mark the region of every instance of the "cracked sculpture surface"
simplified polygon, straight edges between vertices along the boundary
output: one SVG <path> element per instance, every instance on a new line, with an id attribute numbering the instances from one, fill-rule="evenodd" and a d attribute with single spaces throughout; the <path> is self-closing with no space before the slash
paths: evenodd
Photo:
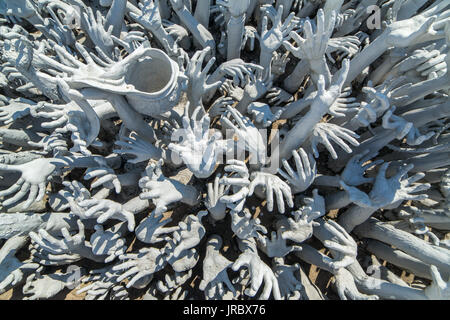
<path id="1" fill-rule="evenodd" d="M 269 300 L 450 299 L 450 0 L 19 0 L 0 0 L 0 299 L 10 299 L 163 300 Z"/>

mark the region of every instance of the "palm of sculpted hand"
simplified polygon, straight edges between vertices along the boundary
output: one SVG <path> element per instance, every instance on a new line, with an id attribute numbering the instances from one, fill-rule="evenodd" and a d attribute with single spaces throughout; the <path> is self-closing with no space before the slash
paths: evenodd
<path id="1" fill-rule="evenodd" d="M 140 223 L 136 229 L 135 233 L 137 238 L 141 241 L 145 243 L 157 243 L 165 240 L 169 240 L 171 238 L 166 234 L 176 231 L 180 228 L 178 226 L 170 228 L 162 228 L 163 226 L 172 221 L 172 219 L 170 218 L 160 222 L 160 218 L 155 217 L 155 211 L 152 211 L 149 217 L 147 217 L 143 220 Z"/>
<path id="2" fill-rule="evenodd" d="M 39 265 L 35 263 L 23 263 L 15 257 L 15 253 L 18 248 L 12 248 L 6 243 L 0 250 L 0 293 L 3 293 L 11 285 L 13 286 L 19 283 L 23 278 L 23 269 L 37 269 Z M 10 242 L 14 240 L 13 238 L 10 238 Z M 18 243 L 19 245 L 21 241 L 19 239 Z"/>
<path id="3" fill-rule="evenodd" d="M 187 95 L 190 103 L 194 106 L 198 106 L 202 104 L 202 97 L 206 94 L 212 90 L 216 89 L 222 84 L 221 80 L 211 84 L 207 84 L 208 77 L 208 73 L 215 62 L 217 58 L 213 57 L 208 61 L 206 67 L 202 69 L 203 62 L 207 55 L 211 50 L 210 46 L 204 49 L 196 52 L 191 59 L 189 63 L 186 71 L 186 75 L 188 78 Z"/>
<path id="4" fill-rule="evenodd" d="M 317 16 L 317 31 L 314 35 L 310 20 L 307 20 L 304 24 L 304 28 L 305 38 L 303 38 L 295 32 L 291 32 L 290 35 L 299 45 L 298 49 L 294 47 L 287 41 L 283 42 L 286 48 L 293 53 L 294 56 L 301 59 L 307 59 L 309 62 L 323 59 L 327 49 L 329 40 L 333 31 L 336 17 L 335 12 L 332 14 L 327 26 L 325 26 L 325 18 L 323 10 L 319 9 Z"/>
<path id="5" fill-rule="evenodd" d="M 323 241 L 324 246 L 332 251 L 334 259 L 325 261 L 333 270 L 338 270 L 346 267 L 351 264 L 355 262 L 357 253 L 357 245 L 353 238 L 346 232 L 344 228 L 337 223 L 331 220 L 329 220 L 323 224 L 324 228 L 333 235 L 331 239 Z"/>
<path id="6" fill-rule="evenodd" d="M 273 211 L 274 199 L 274 193 L 276 198 L 278 210 L 281 214 L 285 212 L 285 206 L 284 202 L 285 200 L 291 209 L 294 205 L 292 197 L 291 189 L 288 184 L 281 180 L 279 177 L 269 173 L 261 172 L 253 172 L 251 178 L 251 182 L 249 186 L 249 195 L 251 196 L 257 186 L 261 186 L 265 190 L 265 194 L 267 201 L 267 208 L 269 212 Z"/>
<path id="7" fill-rule="evenodd" d="M 63 277 L 59 276 L 55 274 L 47 275 L 43 275 L 37 274 L 30 275 L 27 279 L 27 283 L 23 286 L 23 294 L 32 294 L 32 297 L 24 297 L 24 299 L 29 300 L 43 299 L 47 299 L 52 297 L 64 289 L 66 285 Z"/>
<path id="8" fill-rule="evenodd" d="M 106 263 L 113 261 L 119 254 L 124 254 L 127 248 L 125 239 L 121 237 L 119 233 L 114 233 L 110 230 L 104 231 L 102 224 L 94 226 L 95 232 L 90 238 L 90 242 L 92 246 L 92 252 L 96 255 L 106 255 L 107 257 L 105 260 Z"/>
<path id="9" fill-rule="evenodd" d="M 202 107 L 197 107 L 192 115 L 192 121 L 186 114 L 183 118 L 184 133 L 182 142 L 178 144 L 170 143 L 169 148 L 180 155 L 183 161 L 196 177 L 201 178 L 207 178 L 214 172 L 218 156 L 224 151 L 226 150 L 226 143 L 224 140 L 220 140 L 222 136 L 219 132 L 213 135 L 209 136 L 209 130 L 210 118 L 206 113 L 199 122 L 195 120 Z"/>
<path id="10" fill-rule="evenodd" d="M 33 59 L 33 49 L 31 44 L 26 38 L 22 37 L 23 38 L 10 39 L 12 40 L 5 39 L 3 46 L 3 59 L 20 70 L 27 70 L 31 67 L 31 63 Z"/>
<path id="11" fill-rule="evenodd" d="M 283 238 L 281 230 L 276 232 L 272 232 L 270 241 L 267 237 L 260 237 L 261 241 L 260 242 L 262 251 L 264 251 L 268 257 L 272 258 L 275 257 L 283 257 L 293 251 L 297 250 L 301 250 L 301 247 L 297 246 L 287 246 L 285 238 Z"/>
<path id="12" fill-rule="evenodd" d="M 264 263 L 256 253 L 251 250 L 247 250 L 243 253 L 242 253 L 234 263 L 232 267 L 234 271 L 238 270 L 243 266 L 247 267 L 249 270 L 251 278 L 251 287 L 245 290 L 245 294 L 251 297 L 254 297 L 258 291 L 264 280 L 265 284 L 262 294 L 259 298 L 261 300 L 268 300 L 272 292 L 275 299 L 280 300 L 281 298 L 280 291 L 277 280 L 271 268 Z"/>
<path id="13" fill-rule="evenodd" d="M 429 30 L 432 24 L 436 19 L 432 17 L 426 17 L 422 15 L 418 15 L 408 19 L 394 22 L 387 27 L 388 33 L 388 44 L 397 47 L 407 47 L 413 44 L 418 40 L 424 36 Z"/>
<path id="14" fill-rule="evenodd" d="M 278 173 L 289 182 L 292 187 L 293 193 L 299 193 L 306 190 L 313 182 L 316 176 L 317 171 L 316 167 L 316 163 L 314 159 L 311 155 L 306 153 L 301 147 L 299 153 L 295 150 L 292 151 L 292 155 L 296 165 L 296 172 L 292 169 L 288 162 L 284 159 L 282 160 L 283 166 L 287 173 L 285 173 L 282 169 L 278 169 Z"/>
<path id="15" fill-rule="evenodd" d="M 115 144 L 123 148 L 120 149 L 114 149 L 113 153 L 132 155 L 135 157 L 126 161 L 134 164 L 146 161 L 150 159 L 156 159 L 157 152 L 156 147 L 152 144 L 139 137 L 134 131 L 129 137 L 124 136 L 120 138 L 125 141 L 116 141 Z"/>
<path id="16" fill-rule="evenodd" d="M 101 224 L 105 223 L 108 219 L 117 219 L 121 221 L 127 222 L 129 231 L 134 230 L 135 222 L 133 214 L 123 208 L 122 204 L 108 199 L 99 199 L 91 198 L 93 199 L 88 199 L 78 202 L 78 206 L 82 208 L 84 212 L 84 216 L 88 218 L 93 218 L 97 219 L 97 223 Z"/>
<path id="17" fill-rule="evenodd" d="M 4 106 L 0 106 L 0 121 L 4 123 L 4 124 L 8 124 L 13 122 L 18 119 L 22 118 L 30 114 L 30 110 L 33 106 L 31 104 L 27 103 L 25 99 L 19 98 L 20 99 L 9 100 L 9 104 Z"/>
<path id="18" fill-rule="evenodd" d="M 368 178 L 364 177 L 365 172 L 371 168 L 383 162 L 383 160 L 372 161 L 369 164 L 363 165 L 372 158 L 376 156 L 376 154 L 369 154 L 369 150 L 362 151 L 363 152 L 353 156 L 348 162 L 344 170 L 341 175 L 341 179 L 348 185 L 352 186 L 356 186 L 367 183 L 370 183 L 374 181 L 374 178 Z"/>
<path id="19" fill-rule="evenodd" d="M 294 212 L 294 218 L 285 218 L 280 220 L 277 224 L 282 238 L 287 240 L 288 239 L 297 243 L 301 243 L 310 238 L 313 234 L 313 227 L 317 225 L 317 223 L 313 221 L 321 215 L 317 211 L 311 212 L 305 208 L 300 212 L 298 211 Z"/>
<path id="20" fill-rule="evenodd" d="M 274 268 L 274 273 L 278 281 L 281 296 L 285 299 L 295 295 L 298 291 L 302 289 L 302 285 L 300 280 L 295 275 L 298 271 L 301 265 L 297 264 L 293 265 L 277 264 Z"/>
<path id="21" fill-rule="evenodd" d="M 217 236 L 212 238 L 208 241 L 207 248 L 207 253 L 203 263 L 203 278 L 200 284 L 199 289 L 204 291 L 208 291 L 207 294 L 212 291 L 216 291 L 211 288 L 218 286 L 223 283 L 227 285 L 228 289 L 235 293 L 235 289 L 228 277 L 227 270 L 233 263 L 220 254 L 220 249 L 222 242 L 221 237 L 219 240 Z"/>
<path id="22" fill-rule="evenodd" d="M 21 172 L 21 178 L 13 185 L 9 188 L 0 192 L 0 196 L 6 196 L 18 191 L 14 196 L 2 202 L 4 206 L 8 206 L 22 199 L 29 191 L 29 195 L 27 200 L 24 204 L 24 208 L 28 208 L 33 202 L 42 200 L 45 194 L 46 184 L 49 180 L 57 167 L 49 160 L 51 159 L 41 158 L 40 159 L 36 159 L 24 164 L 18 165 L 3 165 L 5 171 L 17 171 Z"/>
<path id="23" fill-rule="evenodd" d="M 282 45 L 283 41 L 288 39 L 290 33 L 296 26 L 299 20 L 296 16 L 292 13 L 287 17 L 284 23 L 282 22 L 283 8 L 281 4 L 278 9 L 279 10 L 275 10 L 273 6 L 269 5 L 262 7 L 266 14 L 263 18 L 262 25 L 261 42 L 261 46 L 263 50 L 270 52 L 274 52 Z M 268 31 L 268 16 L 272 22 L 272 28 Z"/>
<path id="24" fill-rule="evenodd" d="M 268 233 L 267 232 L 266 228 L 260 224 L 260 220 L 258 218 L 252 219 L 251 214 L 246 210 L 238 212 L 232 210 L 232 221 L 231 228 L 238 238 L 243 239 L 247 239 L 255 237 L 258 237 L 258 230 L 264 233 Z"/>
<path id="25" fill-rule="evenodd" d="M 238 137 L 243 143 L 245 149 L 255 156 L 258 163 L 265 163 L 266 159 L 266 147 L 263 140 L 262 136 L 258 130 L 249 119 L 241 114 L 234 108 L 227 106 L 227 114 L 222 117 L 221 121 L 234 131 Z M 231 120 L 226 117 L 229 113 L 236 122 L 236 126 Z"/>
<path id="26" fill-rule="evenodd" d="M 352 300 L 378 300 L 378 296 L 374 295 L 366 295 L 359 292 L 356 286 L 354 276 L 346 269 L 341 267 L 335 274 L 335 282 L 337 290 L 339 297 L 343 300 L 348 300 L 349 297 Z"/>
<path id="27" fill-rule="evenodd" d="M 372 206 L 378 208 L 387 207 L 385 206 L 400 204 L 401 201 L 408 200 L 422 200 L 428 197 L 424 194 L 413 195 L 412 193 L 424 191 L 430 188 L 430 184 L 420 184 L 416 186 L 412 186 L 410 185 L 421 179 L 425 175 L 419 173 L 409 178 L 403 179 L 403 178 L 413 167 L 413 165 L 408 165 L 401 168 L 398 171 L 394 176 L 388 179 L 385 177 L 387 168 L 390 164 L 385 162 L 380 168 L 369 196 L 372 202 Z"/>
<path id="28" fill-rule="evenodd" d="M 163 161 L 161 158 L 156 165 L 155 162 L 146 168 L 147 176 L 139 180 L 139 185 L 143 192 L 138 196 L 142 199 L 151 199 L 156 206 L 155 213 L 157 217 L 167 210 L 167 206 L 172 203 L 179 201 L 183 199 L 183 195 L 180 188 L 181 183 L 167 178 L 162 173 L 161 168 Z"/>
<path id="29" fill-rule="evenodd" d="M 145 277 L 150 276 L 154 273 L 162 269 L 165 265 L 165 261 L 161 254 L 159 249 L 151 247 L 152 248 L 144 248 L 140 249 L 138 254 L 126 254 L 118 257 L 119 259 L 128 261 L 119 264 L 114 266 L 112 270 L 114 271 L 127 270 L 117 278 L 118 283 L 119 282 L 132 275 L 134 276 L 132 278 L 125 287 L 129 288 L 135 284 L 139 280 Z"/>
<path id="30" fill-rule="evenodd" d="M 176 258 L 184 251 L 192 248 L 196 246 L 200 241 L 206 233 L 206 229 L 201 222 L 202 217 L 209 213 L 206 211 L 200 211 L 197 216 L 189 215 L 185 220 L 180 222 L 179 225 L 180 229 L 174 233 L 174 240 L 176 244 L 176 247 L 173 252 L 173 256 Z"/>

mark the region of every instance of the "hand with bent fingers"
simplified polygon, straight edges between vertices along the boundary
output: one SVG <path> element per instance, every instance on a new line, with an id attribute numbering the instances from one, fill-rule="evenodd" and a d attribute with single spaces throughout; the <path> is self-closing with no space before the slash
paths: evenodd
<path id="1" fill-rule="evenodd" d="M 36 263 L 22 262 L 15 257 L 16 252 L 20 249 L 25 245 L 27 241 L 26 237 L 20 236 L 15 236 L 10 238 L 5 242 L 0 250 L 0 294 L 21 283 L 24 278 L 24 273 L 32 272 L 40 266 Z"/>
<path id="2" fill-rule="evenodd" d="M 107 296 L 110 292 L 118 291 L 122 291 L 124 288 L 117 279 L 120 275 L 119 273 L 112 270 L 112 265 L 104 268 L 100 269 L 91 270 L 88 276 L 83 278 L 80 282 L 85 283 L 91 282 L 91 283 L 76 291 L 76 294 L 79 295 L 86 292 L 85 300 L 92 300 L 96 299 L 101 300 L 105 300 Z"/>
<path id="3" fill-rule="evenodd" d="M 212 235 L 208 240 L 206 250 L 206 255 L 203 264 L 203 277 L 198 288 L 205 292 L 205 296 L 211 299 L 215 296 L 225 292 L 225 288 L 223 286 L 224 283 L 234 296 L 237 292 L 228 277 L 227 270 L 234 263 L 224 257 L 220 252 L 222 245 L 222 238 L 217 235 Z"/>
<path id="4" fill-rule="evenodd" d="M 0 164 L 0 170 L 21 172 L 21 176 L 17 182 L 9 188 L 0 192 L 0 198 L 17 192 L 14 196 L 2 202 L 2 206 L 9 206 L 19 201 L 29 192 L 28 198 L 27 199 L 23 206 L 24 210 L 30 207 L 35 202 L 41 201 L 45 195 L 47 182 L 49 181 L 57 168 L 55 164 L 53 164 L 51 158 L 39 158 L 23 164 L 17 165 L 12 165 Z"/>
<path id="5" fill-rule="evenodd" d="M 309 188 L 309 187 L 313 182 L 317 174 L 316 163 L 314 159 L 311 154 L 307 154 L 301 147 L 298 152 L 295 150 L 292 151 L 292 155 L 296 165 L 296 172 L 292 170 L 291 166 L 289 164 L 286 159 L 282 159 L 283 166 L 287 173 L 285 173 L 282 169 L 278 168 L 278 173 L 290 183 L 291 189 L 294 194 L 302 192 Z"/>
<path id="6" fill-rule="evenodd" d="M 169 240 L 172 238 L 168 235 L 180 229 L 179 226 L 164 228 L 162 228 L 173 220 L 171 218 L 160 221 L 161 219 L 159 217 L 155 217 L 155 211 L 152 211 L 149 216 L 143 219 L 137 227 L 135 231 L 136 237 L 142 242 L 151 244 Z"/>
<path id="7" fill-rule="evenodd" d="M 336 62 L 330 54 L 334 52 L 343 53 L 339 56 L 342 58 L 346 57 L 350 58 L 358 52 L 360 47 L 361 43 L 360 39 L 356 36 L 346 36 L 344 37 L 330 38 L 328 42 L 326 53 L 327 56 L 332 63 Z"/>
<path id="8" fill-rule="evenodd" d="M 219 66 L 215 72 L 217 72 L 222 76 L 228 76 L 232 78 L 235 86 L 244 85 L 247 77 L 253 78 L 255 72 L 261 73 L 264 68 L 257 64 L 249 63 L 245 62 L 241 59 L 237 58 L 224 62 Z"/>
<path id="9" fill-rule="evenodd" d="M 262 28 L 261 35 L 260 39 L 261 51 L 269 52 L 271 53 L 276 51 L 283 43 L 283 41 L 287 41 L 291 32 L 297 27 L 299 22 L 299 18 L 295 16 L 295 12 L 291 12 L 284 22 L 282 22 L 283 8 L 281 4 L 277 11 L 273 6 L 269 5 L 261 6 L 261 9 L 265 14 L 262 21 Z M 272 28 L 268 31 L 268 21 L 269 17 L 272 23 Z"/>
<path id="10" fill-rule="evenodd" d="M 261 125 L 265 128 L 270 126 L 279 119 L 283 111 L 282 109 L 279 110 L 274 114 L 271 109 L 270 106 L 264 103 L 257 102 L 253 102 L 248 106 L 247 110 L 248 114 L 252 115 L 255 122 Z"/>
<path id="11" fill-rule="evenodd" d="M 156 284 L 156 289 L 161 292 L 164 293 L 169 293 L 175 290 L 179 287 L 183 285 L 186 281 L 190 279 L 192 275 L 192 270 L 188 270 L 187 272 L 176 272 L 173 274 L 166 274 L 163 280 L 159 280 Z"/>
<path id="12" fill-rule="evenodd" d="M 329 108 L 329 113 L 335 117 L 345 117 L 346 113 L 358 111 L 359 109 L 360 103 L 356 102 L 356 98 L 350 97 L 349 99 L 348 96 L 350 96 L 352 92 L 350 86 L 349 88 L 345 88 L 340 95 Z"/>
<path id="13" fill-rule="evenodd" d="M 111 35 L 112 40 L 114 41 L 116 45 L 120 45 L 121 46 L 130 54 L 136 50 L 137 48 L 141 46 L 143 42 L 147 40 L 147 38 L 143 32 L 136 30 L 132 31 L 130 31 L 121 39 L 113 35 Z M 135 13 L 131 12 L 130 11 L 130 16 Z"/>
<path id="14" fill-rule="evenodd" d="M 421 133 L 419 129 L 415 128 L 413 123 L 407 121 L 402 117 L 394 115 L 395 107 L 391 107 L 385 114 L 382 119 L 382 124 L 383 128 L 388 129 L 395 130 L 398 132 L 397 139 L 403 139 L 406 135 L 406 143 L 412 146 L 419 145 L 428 140 L 435 135 L 435 131 L 431 131 L 424 134 Z"/>
<path id="15" fill-rule="evenodd" d="M 243 37 L 241 51 L 242 51 L 247 44 L 248 51 L 254 51 L 255 47 L 255 40 L 259 38 L 259 36 L 257 30 L 252 26 L 245 26 L 244 35 Z"/>
<path id="16" fill-rule="evenodd" d="M 221 176 L 219 173 L 215 178 L 213 183 L 208 183 L 207 188 L 207 197 L 204 201 L 205 205 L 209 212 L 211 217 L 216 221 L 221 220 L 225 218 L 226 208 L 227 207 L 225 203 L 220 201 L 221 197 L 227 194 L 230 188 L 224 185 L 219 183 Z"/>
<path id="17" fill-rule="evenodd" d="M 422 200 L 429 197 L 425 194 L 412 194 L 414 193 L 421 192 L 429 189 L 431 185 L 427 183 L 421 183 L 413 186 L 413 184 L 424 177 L 424 173 L 417 173 L 407 179 L 407 173 L 415 166 L 412 164 L 407 165 L 398 169 L 397 173 L 390 178 L 386 178 L 386 172 L 390 163 L 383 163 L 381 166 L 375 179 L 375 182 L 369 195 L 372 202 L 372 207 L 379 208 L 390 206 L 398 206 L 403 200 Z"/>
<path id="18" fill-rule="evenodd" d="M 291 188 L 283 181 L 278 177 L 272 174 L 263 172 L 253 172 L 251 176 L 251 182 L 249 186 L 249 196 L 253 195 L 254 191 L 257 186 L 262 186 L 265 191 L 265 194 L 267 202 L 267 207 L 268 211 L 272 212 L 274 203 L 274 192 L 275 194 L 279 213 L 285 213 L 285 206 L 284 202 L 285 200 L 291 209 L 294 205 L 292 197 Z"/>
<path id="19" fill-rule="evenodd" d="M 21 98 L 11 99 L 7 98 L 6 100 L 8 104 L 0 106 L 0 122 L 3 122 L 4 125 L 11 123 L 26 116 L 30 114 L 31 110 L 36 106 L 35 102 L 27 99 Z"/>
<path id="20" fill-rule="evenodd" d="M 325 215 L 326 211 L 325 203 L 325 199 L 319 194 L 317 189 L 313 189 L 313 197 L 311 198 L 308 197 L 303 199 L 304 204 L 305 202 L 305 207 L 302 209 L 307 212 L 309 213 L 307 214 L 314 214 L 312 215 L 318 214 L 321 216 Z"/>
<path id="21" fill-rule="evenodd" d="M 114 149 L 113 152 L 118 154 L 122 154 L 131 155 L 135 157 L 126 161 L 134 164 L 150 160 L 151 159 L 156 159 L 159 153 L 156 147 L 152 144 L 139 137 L 138 133 L 132 132 L 130 137 L 122 136 L 120 141 L 116 141 L 115 144 L 121 147 L 121 149 Z"/>
<path id="22" fill-rule="evenodd" d="M 71 139 L 74 145 L 71 149 L 72 152 L 81 152 L 88 155 L 91 153 L 87 149 L 87 142 L 88 136 L 93 136 L 94 132 L 91 133 L 91 127 L 89 121 L 87 121 L 86 115 L 80 107 L 76 103 L 58 104 L 53 104 L 46 102 L 40 102 L 35 108 L 31 109 L 31 115 L 36 118 L 40 118 L 51 119 L 51 121 L 43 122 L 41 127 L 49 129 L 53 129 L 55 133 L 63 133 L 72 132 Z"/>
<path id="23" fill-rule="evenodd" d="M 200 121 L 196 120 L 197 116 L 201 109 L 200 106 L 196 108 L 191 117 L 188 114 L 189 104 L 185 108 L 186 112 L 183 118 L 183 140 L 178 143 L 173 143 L 169 144 L 168 148 L 179 155 L 190 171 L 198 178 L 206 178 L 213 174 L 216 167 L 216 163 L 219 156 L 227 150 L 227 142 L 222 139 L 222 135 L 218 130 L 213 134 L 209 134 L 210 118 L 208 114 L 204 114 Z"/>
<path id="24" fill-rule="evenodd" d="M 242 211 L 247 196 L 249 191 L 248 186 L 250 184 L 249 175 L 248 169 L 244 161 L 232 159 L 233 160 L 227 160 L 227 164 L 224 169 L 224 171 L 229 173 L 223 177 L 219 179 L 219 184 L 225 185 L 227 189 L 231 187 L 234 194 L 230 195 L 222 195 L 219 202 L 224 203 L 233 211 L 237 211 L 238 212 Z"/>
<path id="25" fill-rule="evenodd" d="M 54 104 L 47 102 L 39 102 L 35 107 L 30 110 L 30 114 L 35 118 L 41 118 L 50 119 L 51 121 L 46 122 L 42 122 L 41 127 L 49 129 L 54 129 L 56 133 L 66 132 L 65 127 L 69 119 L 69 112 L 71 111 L 80 110 L 74 103 L 60 104 Z"/>
<path id="26" fill-rule="evenodd" d="M 209 211 L 202 210 L 204 211 L 199 211 L 197 215 L 189 215 L 182 221 L 178 225 L 179 229 L 173 233 L 173 239 L 171 240 L 173 251 L 173 257 L 176 258 L 185 251 L 195 247 L 200 241 L 206 233 L 206 230 L 201 221 L 203 217 L 207 215 Z"/>
<path id="27" fill-rule="evenodd" d="M 335 272 L 334 276 L 334 280 L 337 292 L 341 300 L 349 300 L 347 299 L 356 300 L 377 300 L 380 298 L 376 295 L 369 295 L 363 294 L 359 292 L 356 286 L 354 277 L 348 270 L 344 268 L 340 268 Z"/>
<path id="28" fill-rule="evenodd" d="M 48 299 L 53 297 L 67 287 L 69 287 L 73 284 L 69 280 L 74 276 L 70 273 L 64 274 L 57 273 L 45 275 L 41 275 L 40 273 L 43 267 L 40 267 L 36 272 L 36 274 L 33 274 L 28 277 L 22 291 L 25 295 L 31 294 L 32 296 L 28 297 L 24 297 L 24 300 Z"/>
<path id="29" fill-rule="evenodd" d="M 78 181 L 75 180 L 70 182 L 68 181 L 63 181 L 63 185 L 66 187 L 63 189 L 62 194 L 67 200 L 68 204 L 61 209 L 64 210 L 67 208 L 70 208 L 71 213 L 77 216 L 81 219 L 90 219 L 85 214 L 85 209 L 79 205 L 79 202 L 89 199 L 91 199 L 91 195 L 89 191 Z"/>
<path id="30" fill-rule="evenodd" d="M 108 199 L 100 199 L 93 198 L 84 200 L 78 202 L 78 206 L 84 210 L 84 216 L 87 218 L 95 218 L 98 224 L 104 224 L 107 220 L 111 219 L 115 219 L 126 222 L 128 226 L 129 231 L 133 231 L 135 227 L 135 221 L 133 213 L 128 211 L 123 208 L 122 204 Z"/>
<path id="31" fill-rule="evenodd" d="M 227 106 L 232 106 L 236 101 L 231 97 L 221 97 L 216 100 L 215 100 L 208 111 L 210 118 L 214 118 L 218 116 L 222 116 L 226 111 Z"/>
<path id="32" fill-rule="evenodd" d="M 95 232 L 91 235 L 90 242 L 92 247 L 92 251 L 95 255 L 107 257 L 104 262 L 108 263 L 114 260 L 116 257 L 125 253 L 127 249 L 125 239 L 119 233 L 115 233 L 110 230 L 104 230 L 102 225 L 94 225 Z"/>
<path id="33" fill-rule="evenodd" d="M 41 265 L 46 266 L 60 266 L 75 263 L 83 259 L 83 257 L 78 254 L 63 253 L 61 254 L 55 254 L 48 251 L 32 240 L 30 246 L 30 250 L 32 261 L 36 262 Z"/>
<path id="34" fill-rule="evenodd" d="M 290 53 L 291 52 L 287 51 L 283 54 L 280 54 L 276 52 L 274 52 L 271 64 L 272 72 L 274 74 L 275 78 L 284 75 L 286 71 L 286 67 L 290 60 L 288 57 Z M 293 100 L 293 97 L 289 94 L 283 90 L 279 88 L 276 88 L 279 90 Z M 288 99 L 284 100 L 287 101 Z M 271 103 L 270 100 L 269 103 Z"/>
<path id="35" fill-rule="evenodd" d="M 162 21 L 159 8 L 159 0 L 144 0 L 143 2 L 139 2 L 138 5 L 141 10 L 141 16 L 133 12 L 129 13 L 130 17 L 149 30 L 153 32 L 157 31 L 160 28 L 162 28 Z"/>
<path id="36" fill-rule="evenodd" d="M 361 107 L 357 113 L 351 121 L 359 126 L 367 127 L 372 123 L 376 121 L 385 111 L 389 109 L 390 105 L 389 98 L 390 91 L 397 83 L 397 81 L 387 81 L 380 86 L 373 88 L 370 80 L 367 86 L 362 88 L 362 91 L 367 95 L 369 103 L 365 102 L 361 102 Z"/>
<path id="37" fill-rule="evenodd" d="M 259 233 L 257 232 L 267 233 L 267 229 L 262 225 L 259 218 L 252 218 L 252 217 L 249 211 L 245 209 L 241 211 L 231 211 L 231 217 L 232 219 L 231 228 L 235 235 L 239 238 L 244 240 L 251 238 L 259 238 Z"/>
<path id="38" fill-rule="evenodd" d="M 67 155 L 68 151 L 68 145 L 66 141 L 62 135 L 58 133 L 53 133 L 44 137 L 41 141 L 37 142 L 29 141 L 28 143 L 30 146 L 44 149 L 38 153 L 46 154 L 44 155 L 50 154 L 55 157 Z"/>
<path id="39" fill-rule="evenodd" d="M 142 199 L 151 199 L 155 206 L 155 216 L 158 217 L 163 213 L 167 211 L 167 206 L 172 203 L 180 201 L 183 199 L 182 187 L 183 185 L 177 181 L 165 177 L 162 173 L 161 167 L 164 161 L 160 159 L 157 164 L 153 163 L 146 168 L 147 176 L 140 179 L 139 182 L 139 186 L 142 190 L 142 193 L 138 196 Z"/>
<path id="40" fill-rule="evenodd" d="M 294 218 L 288 217 L 290 218 L 283 217 L 278 220 L 276 224 L 277 229 L 280 233 L 282 238 L 287 240 L 288 239 L 297 243 L 301 243 L 310 238 L 313 234 L 313 227 L 320 225 L 316 222 L 314 220 L 324 215 L 324 212 L 316 211 L 312 210 L 311 207 L 303 207 L 303 208 L 293 213 Z"/>
<path id="41" fill-rule="evenodd" d="M 331 239 L 323 241 L 324 246 L 332 251 L 333 259 L 325 261 L 332 270 L 338 270 L 344 268 L 348 266 L 356 261 L 357 251 L 357 245 L 353 238 L 346 232 L 344 228 L 337 223 L 331 220 L 326 221 L 328 222 L 321 221 L 321 227 L 325 228 L 329 232 L 334 236 Z"/>
<path id="42" fill-rule="evenodd" d="M 264 143 L 263 138 L 261 134 L 248 117 L 244 116 L 238 111 L 234 107 L 227 106 L 227 113 L 222 116 L 221 121 L 224 124 L 229 128 L 231 128 L 238 137 L 238 146 L 242 145 L 244 149 L 250 152 L 256 159 L 258 163 L 264 164 L 266 160 L 266 147 Z M 236 124 L 226 117 L 230 115 Z"/>
<path id="43" fill-rule="evenodd" d="M 84 179 L 89 180 L 93 178 L 97 178 L 97 180 L 92 183 L 91 188 L 95 188 L 103 185 L 109 189 L 114 189 L 117 194 L 121 192 L 121 185 L 119 180 L 113 169 L 108 166 L 105 159 L 96 157 L 94 159 L 99 166 L 90 168 L 85 172 Z"/>
<path id="44" fill-rule="evenodd" d="M 277 87 L 272 87 L 274 88 L 269 89 L 265 97 L 265 98 L 269 99 L 268 101 L 270 105 L 277 106 L 278 106 L 284 103 L 288 103 L 294 101 L 294 97 L 289 93 L 282 89 Z"/>
<path id="45" fill-rule="evenodd" d="M 118 257 L 123 262 L 116 265 L 111 269 L 114 271 L 118 271 L 127 270 L 117 278 L 117 283 L 129 277 L 132 276 L 131 280 L 127 283 L 126 287 L 129 288 L 134 285 L 138 281 L 146 280 L 147 284 L 151 281 L 154 273 L 159 271 L 166 265 L 166 261 L 159 249 L 153 247 L 140 249 L 138 253 L 127 253 Z"/>
<path id="46" fill-rule="evenodd" d="M 89 246 L 89 243 L 85 241 L 85 232 L 84 225 L 80 219 L 78 219 L 77 222 L 79 230 L 78 233 L 72 236 L 66 228 L 62 228 L 61 232 L 64 237 L 59 239 L 51 235 L 44 229 L 39 229 L 38 233 L 31 231 L 29 234 L 32 240 L 42 249 L 51 254 L 59 255 L 66 254 L 76 254 L 90 259 L 93 255 Z"/>
<path id="47" fill-rule="evenodd" d="M 365 165 L 370 159 L 376 157 L 378 153 L 373 153 L 369 154 L 370 150 L 366 150 L 361 153 L 355 155 L 351 157 L 346 166 L 341 174 L 341 178 L 347 185 L 352 186 L 358 186 L 367 183 L 371 183 L 376 179 L 372 178 L 368 178 L 364 177 L 364 173 L 374 167 L 384 162 L 383 160 L 379 160 L 373 161 Z"/>
<path id="48" fill-rule="evenodd" d="M 301 246 L 294 245 L 292 246 L 287 246 L 285 238 L 283 238 L 282 233 L 279 229 L 277 232 L 271 232 L 271 239 L 265 236 L 258 236 L 258 244 L 261 250 L 270 258 L 279 257 L 283 257 L 290 253 L 294 251 L 301 251 Z"/>
<path id="49" fill-rule="evenodd" d="M 281 297 L 286 300 L 300 300 L 300 294 L 299 290 L 303 287 L 299 278 L 299 273 L 300 265 L 297 263 L 293 265 L 286 265 L 282 259 L 274 259 L 273 267 L 274 273 L 277 279 L 279 285 Z"/>
<path id="50" fill-rule="evenodd" d="M 237 260 L 233 263 L 232 268 L 234 271 L 238 271 L 241 267 L 246 267 L 249 271 L 251 279 L 251 286 L 245 290 L 245 294 L 250 297 L 254 297 L 260 288 L 264 280 L 265 285 L 259 300 L 268 300 L 272 292 L 275 300 L 281 300 L 281 295 L 277 280 L 271 268 L 261 260 L 257 252 L 256 246 L 253 243 L 241 253 Z"/>
<path id="51" fill-rule="evenodd" d="M 244 95 L 244 90 L 236 85 L 234 84 L 233 80 L 227 79 L 226 79 L 220 87 L 219 90 L 222 95 L 227 96 L 231 98 L 236 101 L 241 101 Z"/>
<path id="52" fill-rule="evenodd" d="M 208 73 L 215 62 L 216 58 L 212 57 L 208 62 L 204 69 L 201 69 L 206 56 L 211 50 L 210 46 L 204 49 L 196 52 L 189 62 L 186 72 L 186 76 L 188 77 L 187 96 L 191 106 L 202 106 L 202 97 L 212 90 L 217 89 L 222 83 L 222 81 L 218 81 L 214 83 L 210 84 L 207 83 L 208 77 Z"/>
<path id="53" fill-rule="evenodd" d="M 392 113 L 397 109 L 393 106 L 383 115 L 382 120 L 382 126 L 384 129 L 395 130 L 396 134 L 397 134 L 396 138 L 400 140 L 404 138 L 413 128 L 414 127 L 413 123 L 409 122 L 407 122 L 404 118 L 397 116 Z"/>
<path id="54" fill-rule="evenodd" d="M 359 138 L 359 135 L 350 130 L 334 124 L 328 123 L 317 123 L 314 127 L 313 131 L 309 139 L 310 139 L 311 147 L 313 151 L 315 157 L 318 158 L 319 154 L 317 147 L 318 143 L 323 144 L 330 153 L 333 159 L 337 159 L 337 154 L 332 145 L 330 139 L 338 145 L 345 151 L 348 153 L 352 153 L 352 149 L 348 145 L 346 142 L 347 141 L 354 146 L 359 146 L 359 142 L 354 138 Z M 346 141 L 342 140 L 345 139 Z"/>

